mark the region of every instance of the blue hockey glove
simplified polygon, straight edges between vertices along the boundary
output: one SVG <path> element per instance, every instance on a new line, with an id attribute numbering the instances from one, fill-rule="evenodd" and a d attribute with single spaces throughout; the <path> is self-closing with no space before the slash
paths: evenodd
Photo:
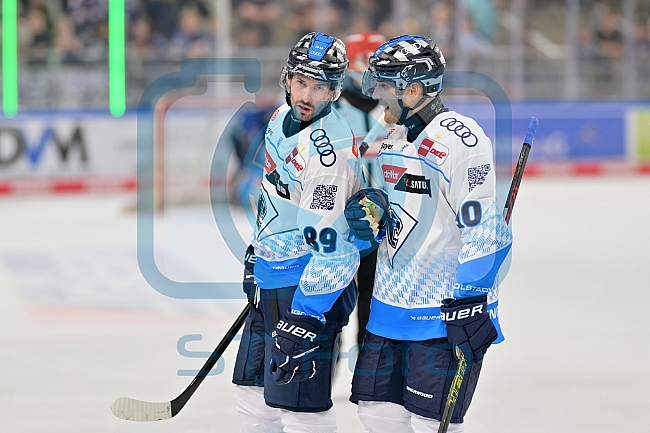
<path id="1" fill-rule="evenodd" d="M 387 195 L 383 190 L 374 188 L 365 188 L 353 194 L 347 202 L 344 214 L 353 235 L 358 239 L 366 241 L 372 241 L 376 240 L 380 233 L 391 221 L 391 210 Z"/>
<path id="2" fill-rule="evenodd" d="M 287 313 L 284 319 L 279 321 L 274 332 L 275 340 L 271 355 L 272 356 L 270 370 L 274 380 L 280 384 L 287 384 L 293 381 L 300 382 L 312 378 L 317 372 L 319 368 L 319 347 L 321 334 L 324 328 L 324 324 L 316 318 Z"/>
<path id="3" fill-rule="evenodd" d="M 254 276 L 254 268 L 256 260 L 256 256 L 252 245 L 249 245 L 246 251 L 244 261 L 244 267 L 243 290 L 246 294 L 249 301 L 251 302 L 255 301 L 257 294 L 258 287 L 255 281 Z"/>
<path id="4" fill-rule="evenodd" d="M 447 326 L 447 331 L 448 341 L 453 345 L 459 348 L 468 356 L 471 352 L 474 362 L 480 362 L 488 348 L 498 335 L 496 329 L 489 316 L 487 305 L 487 296 L 454 299 L 444 299 L 441 306 L 442 317 Z"/>

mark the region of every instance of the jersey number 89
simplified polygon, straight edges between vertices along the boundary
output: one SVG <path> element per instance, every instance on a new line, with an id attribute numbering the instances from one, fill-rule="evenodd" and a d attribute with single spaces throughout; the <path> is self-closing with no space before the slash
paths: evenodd
<path id="1" fill-rule="evenodd" d="M 304 237 L 307 244 L 313 247 L 316 251 L 320 251 L 319 242 L 323 247 L 323 253 L 329 253 L 336 251 L 337 232 L 330 227 L 323 228 L 318 235 L 314 227 L 308 226 L 303 230 Z"/>

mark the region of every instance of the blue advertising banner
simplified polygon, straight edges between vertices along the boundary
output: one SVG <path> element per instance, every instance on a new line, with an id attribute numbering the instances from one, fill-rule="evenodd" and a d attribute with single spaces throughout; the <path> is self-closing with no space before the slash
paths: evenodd
<path id="1" fill-rule="evenodd" d="M 517 155 L 525 134 L 527 125 L 531 116 L 538 117 L 540 124 L 535 139 L 535 151 L 530 153 L 530 161 L 548 162 L 557 161 L 601 161 L 620 160 L 628 157 L 626 144 L 629 139 L 626 128 L 626 120 L 627 112 L 634 108 L 633 104 L 622 102 L 526 102 L 528 103 L 512 103 L 513 117 L 513 155 Z M 475 118 L 483 127 L 487 135 L 492 137 L 494 115 L 488 103 L 465 102 L 457 103 L 453 102 L 446 105 L 453 109 Z"/>

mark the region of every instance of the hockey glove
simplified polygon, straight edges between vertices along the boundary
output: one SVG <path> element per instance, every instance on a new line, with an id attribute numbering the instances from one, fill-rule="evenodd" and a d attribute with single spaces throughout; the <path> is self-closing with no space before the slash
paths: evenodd
<path id="1" fill-rule="evenodd" d="M 487 296 L 443 300 L 441 307 L 442 317 L 447 326 L 448 341 L 455 347 L 459 347 L 468 357 L 471 352 L 474 362 L 480 362 L 488 348 L 498 335 L 496 329 L 489 316 L 487 308 Z"/>
<path id="2" fill-rule="evenodd" d="M 287 384 L 293 381 L 300 382 L 312 378 L 317 372 L 319 368 L 319 351 L 320 337 L 325 325 L 315 318 L 287 313 L 285 318 L 279 321 L 274 332 L 275 341 L 271 354 L 271 366 L 270 370 L 274 380 L 280 384 Z"/>
<path id="3" fill-rule="evenodd" d="M 382 230 L 389 225 L 391 218 L 391 210 L 387 195 L 383 190 L 374 188 L 365 188 L 352 195 L 346 204 L 344 213 L 352 234 L 358 239 L 366 241 L 381 240 L 377 238 Z"/>
<path id="4" fill-rule="evenodd" d="M 249 302 L 254 302 L 256 298 L 257 294 L 258 287 L 255 281 L 254 276 L 254 268 L 256 260 L 256 256 L 252 245 L 249 245 L 246 251 L 244 261 L 244 268 L 243 289 L 247 296 Z"/>

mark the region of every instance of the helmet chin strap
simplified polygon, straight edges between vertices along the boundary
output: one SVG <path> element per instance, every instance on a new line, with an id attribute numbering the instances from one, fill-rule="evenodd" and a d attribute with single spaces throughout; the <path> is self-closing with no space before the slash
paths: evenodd
<path id="1" fill-rule="evenodd" d="M 413 142 L 430 122 L 440 113 L 448 110 L 442 102 L 438 94 L 436 94 L 432 97 L 428 96 L 423 96 L 413 108 L 404 107 L 401 97 L 398 101 L 403 110 L 398 123 L 407 127 L 407 135 L 408 141 Z M 416 109 L 421 106 L 423 107 L 411 116 L 407 118 L 407 115 L 410 110 Z"/>
<path id="2" fill-rule="evenodd" d="M 402 112 L 398 121 L 401 125 L 405 123 L 409 113 L 410 112 L 417 109 L 421 106 L 427 104 L 433 100 L 438 97 L 438 93 L 431 95 L 423 95 L 417 103 L 412 107 L 408 107 L 404 105 L 403 101 L 403 97 L 404 91 L 398 99 L 398 103 L 402 111 Z"/>

